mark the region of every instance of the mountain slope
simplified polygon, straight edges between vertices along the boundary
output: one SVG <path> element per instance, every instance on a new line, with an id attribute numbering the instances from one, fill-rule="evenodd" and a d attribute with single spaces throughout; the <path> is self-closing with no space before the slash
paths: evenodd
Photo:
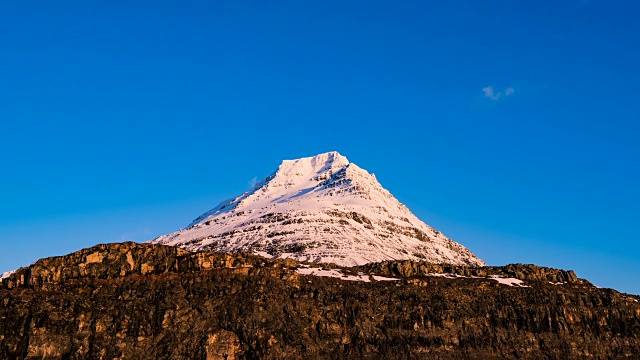
<path id="1" fill-rule="evenodd" d="M 277 171 L 258 183 L 249 191 L 236 198 L 230 199 L 198 217 L 185 229 L 154 239 L 152 243 L 179 246 L 189 250 L 211 249 L 226 252 L 247 252 L 261 255 L 315 262 L 328 262 L 346 266 L 398 259 L 421 260 L 437 263 L 480 265 L 485 264 L 467 249 L 422 222 L 380 185 L 375 176 L 360 168 L 335 151 L 312 157 L 283 161 Z"/>

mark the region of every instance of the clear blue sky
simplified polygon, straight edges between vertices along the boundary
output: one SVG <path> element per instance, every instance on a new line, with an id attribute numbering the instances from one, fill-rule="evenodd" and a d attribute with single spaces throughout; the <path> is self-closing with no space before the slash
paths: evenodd
<path id="1" fill-rule="evenodd" d="M 180 228 L 220 201 L 246 190 L 254 177 L 263 178 L 276 169 L 281 160 L 337 150 L 362 167 L 377 174 L 381 183 L 423 220 L 469 248 L 492 265 L 520 262 L 571 269 L 598 285 L 640 294 L 640 144 L 640 40 L 639 1 L 624 1 L 302 1 L 83 1 L 1 1 L 0 11 L 0 272 L 11 270 L 41 257 L 63 254 L 99 243 L 127 240 L 143 241 Z"/>

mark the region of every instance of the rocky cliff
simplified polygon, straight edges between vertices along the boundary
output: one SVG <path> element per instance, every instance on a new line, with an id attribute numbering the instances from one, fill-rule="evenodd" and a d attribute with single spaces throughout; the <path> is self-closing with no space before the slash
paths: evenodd
<path id="1" fill-rule="evenodd" d="M 470 267 L 434 264 L 412 261 L 390 261 L 350 268 L 325 265 L 301 264 L 290 259 L 275 260 L 247 254 L 226 254 L 211 252 L 189 252 L 176 247 L 146 244 L 123 243 L 97 246 L 65 256 L 43 259 L 12 274 L 0 285 L 0 359 L 222 359 L 265 358 L 269 359 L 374 358 L 492 359 L 497 358 L 539 359 L 636 358 L 640 357 L 640 298 L 593 286 L 572 272 L 526 265 L 510 265 L 503 267 Z"/>

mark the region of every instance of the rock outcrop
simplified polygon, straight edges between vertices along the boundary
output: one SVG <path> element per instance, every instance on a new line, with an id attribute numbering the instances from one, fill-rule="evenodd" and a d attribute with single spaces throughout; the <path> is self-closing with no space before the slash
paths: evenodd
<path id="1" fill-rule="evenodd" d="M 345 273 L 345 277 L 301 275 L 301 270 L 318 265 L 298 263 L 290 259 L 277 260 L 246 254 L 225 254 L 213 252 L 189 252 L 176 247 L 146 244 L 121 243 L 91 247 L 66 256 L 43 259 L 12 274 L 0 285 L 0 359 L 232 359 L 255 358 L 282 359 L 368 358 L 403 359 L 411 358 L 470 359 L 512 358 L 531 359 L 639 358 L 640 349 L 640 298 L 607 289 L 598 289 L 572 272 L 525 265 L 510 265 L 503 267 L 465 267 L 410 261 L 391 261 L 350 268 L 331 266 L 317 269 L 319 274 Z M 494 279 L 515 278 L 521 285 L 511 287 Z M 345 281 L 355 277 L 362 281 Z"/>

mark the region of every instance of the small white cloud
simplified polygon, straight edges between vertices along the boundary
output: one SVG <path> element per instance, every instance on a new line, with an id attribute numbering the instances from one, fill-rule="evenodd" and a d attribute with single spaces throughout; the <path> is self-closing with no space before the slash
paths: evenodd
<path id="1" fill-rule="evenodd" d="M 257 183 L 257 177 L 253 177 L 248 183 L 249 187 L 251 188 L 255 187 L 255 186 Z"/>
<path id="2" fill-rule="evenodd" d="M 491 100 L 496 101 L 500 100 L 501 98 L 510 96 L 514 94 L 515 92 L 515 88 L 513 87 L 509 87 L 507 88 L 503 91 L 498 91 L 491 86 L 487 86 L 482 89 L 483 92 L 485 97 Z"/>
<path id="3" fill-rule="evenodd" d="M 492 100 L 498 100 L 500 97 L 500 93 L 496 93 L 493 88 L 494 87 L 489 86 L 482 89 L 484 93 L 486 98 L 488 98 Z"/>

